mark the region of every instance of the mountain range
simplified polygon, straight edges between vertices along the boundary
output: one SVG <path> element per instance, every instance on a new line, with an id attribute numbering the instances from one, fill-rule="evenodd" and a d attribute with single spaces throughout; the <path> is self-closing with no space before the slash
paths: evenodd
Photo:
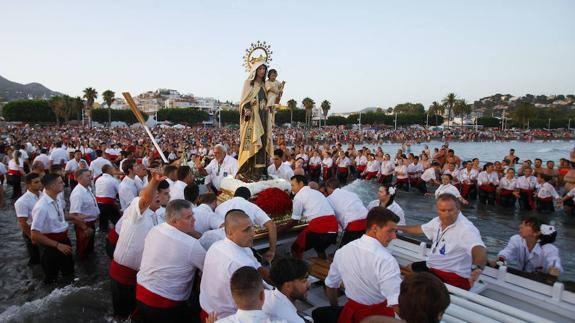
<path id="1" fill-rule="evenodd" d="M 61 95 L 61 93 L 51 90 L 39 83 L 34 83 L 22 84 L 8 80 L 0 75 L 0 102 L 10 101 L 14 100 L 25 99 L 46 99 L 55 96 Z"/>

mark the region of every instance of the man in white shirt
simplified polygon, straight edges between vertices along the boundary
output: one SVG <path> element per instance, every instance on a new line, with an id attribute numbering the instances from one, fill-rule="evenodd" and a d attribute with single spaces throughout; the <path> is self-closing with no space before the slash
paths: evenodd
<path id="1" fill-rule="evenodd" d="M 230 155 L 227 155 L 227 150 L 225 146 L 219 144 L 214 147 L 214 159 L 204 168 L 201 163 L 201 158 L 196 158 L 195 163 L 198 170 L 201 175 L 206 177 L 206 185 L 210 186 L 214 192 L 220 191 L 220 187 L 221 181 L 224 177 L 231 176 L 235 178 L 238 170 L 238 161 Z"/>
<path id="2" fill-rule="evenodd" d="M 87 169 L 79 169 L 76 173 L 75 177 L 78 183 L 70 195 L 70 208 L 69 213 L 81 218 L 86 226 L 86 228 L 79 226 L 75 226 L 76 238 L 76 250 L 77 254 L 81 260 L 86 260 L 89 254 L 93 252 L 94 246 L 94 234 L 96 221 L 100 212 L 95 196 L 92 191 L 91 184 L 91 172 Z"/>
<path id="3" fill-rule="evenodd" d="M 261 228 L 265 228 L 268 233 L 269 248 L 262 256 L 266 261 L 271 262 L 275 254 L 277 238 L 277 230 L 275 224 L 261 208 L 255 204 L 249 201 L 251 194 L 249 189 L 245 187 L 239 187 L 234 194 L 234 198 L 226 201 L 216 207 L 215 212 L 220 217 L 220 224 L 224 223 L 225 215 L 231 210 L 242 210 L 248 215 L 253 223 Z"/>
<path id="4" fill-rule="evenodd" d="M 291 249 L 293 255 L 297 258 L 301 259 L 305 251 L 314 248 L 320 258 L 327 259 L 325 251 L 331 244 L 336 244 L 338 229 L 338 223 L 333 209 L 327 199 L 322 193 L 307 186 L 307 180 L 304 176 L 296 175 L 291 178 L 291 185 L 292 191 L 295 195 L 293 202 L 293 212 L 290 221 L 278 230 L 280 232 L 286 232 L 302 220 L 308 223 L 307 227 L 299 234 Z"/>
<path id="5" fill-rule="evenodd" d="M 166 178 L 165 180 L 169 183 L 170 189 L 171 191 L 178 178 L 177 175 L 177 167 L 172 165 L 166 165 L 164 168 L 164 175 Z"/>
<path id="6" fill-rule="evenodd" d="M 27 191 L 14 203 L 15 211 L 19 225 L 22 231 L 22 235 L 26 244 L 29 257 L 28 265 L 40 264 L 40 256 L 38 246 L 32 243 L 30 226 L 32 222 L 32 211 L 36 203 L 42 195 L 42 189 L 41 176 L 35 173 L 30 173 L 25 176 L 25 180 Z"/>
<path id="7" fill-rule="evenodd" d="M 48 170 L 50 166 L 50 159 L 47 154 L 47 149 L 45 148 L 41 148 L 41 152 L 39 155 L 34 158 L 33 163 L 37 161 L 41 161 L 42 162 L 44 166 L 44 170 Z"/>
<path id="8" fill-rule="evenodd" d="M 177 171 L 178 180 L 174 184 L 170 190 L 170 200 L 179 199 L 185 199 L 184 192 L 185 188 L 189 185 L 194 184 L 194 176 L 192 171 L 189 166 L 180 166 Z M 193 203 L 196 201 L 189 201 Z"/>
<path id="9" fill-rule="evenodd" d="M 50 166 L 55 164 L 60 165 L 65 164 L 68 160 L 68 154 L 66 148 L 63 147 L 63 143 L 61 142 L 57 142 L 49 157 L 50 165 Z"/>
<path id="10" fill-rule="evenodd" d="M 133 199 L 138 196 L 138 187 L 135 181 L 135 175 L 136 167 L 140 167 L 136 164 L 134 159 L 126 159 L 122 165 L 123 167 L 122 171 L 125 175 L 121 182 L 119 186 L 118 192 L 120 203 L 120 208 L 122 212 L 128 207 Z"/>
<path id="11" fill-rule="evenodd" d="M 106 165 L 112 166 L 112 163 L 107 159 L 103 157 L 103 153 L 102 150 L 96 149 L 96 154 L 97 158 L 90 163 L 90 170 L 94 179 L 97 179 L 102 173 L 103 166 Z"/>
<path id="12" fill-rule="evenodd" d="M 361 322 L 366 316 L 381 315 L 393 317 L 397 310 L 401 279 L 400 268 L 396 260 L 388 250 L 387 246 L 396 236 L 398 217 L 391 211 L 382 207 L 375 207 L 368 212 L 367 219 L 367 230 L 361 238 L 351 242 L 336 252 L 325 281 L 326 293 L 331 307 L 318 309 L 313 312 L 314 321 L 321 322 L 325 321 L 354 322 Z M 338 304 L 339 289 L 342 283 L 345 287 L 345 294 L 348 300 L 343 308 L 337 308 Z"/>
<path id="13" fill-rule="evenodd" d="M 149 231 L 161 222 L 159 218 L 165 209 L 161 206 L 169 201 L 169 185 L 160 174 L 155 174 L 149 184 L 142 192 L 140 196 L 134 199 L 130 205 L 124 212 L 121 230 L 110 266 L 109 270 L 112 286 L 112 298 L 114 315 L 118 317 L 128 317 L 133 311 L 136 305 L 135 297 L 137 278 L 137 273 L 140 268 L 145 239 Z"/>
<path id="14" fill-rule="evenodd" d="M 275 288 L 272 290 L 265 290 L 265 301 L 262 310 L 269 315 L 273 315 L 290 323 L 303 323 L 305 322 L 298 312 L 294 304 L 295 300 L 305 301 L 310 285 L 308 278 L 308 266 L 305 261 L 298 259 L 288 257 L 277 259 L 273 264 L 270 270 L 270 279 Z"/>
<path id="15" fill-rule="evenodd" d="M 430 271 L 444 281 L 444 282 L 463 289 L 469 290 L 480 275 L 487 261 L 487 253 L 479 231 L 460 211 L 459 200 L 451 194 L 444 194 L 438 197 L 436 204 L 438 216 L 427 223 L 422 225 L 398 226 L 399 230 L 411 234 L 425 234 L 428 239 L 432 240 L 432 248 L 425 261 L 411 264 L 410 269 L 414 271 Z"/>
<path id="16" fill-rule="evenodd" d="M 202 310 L 201 318 L 204 319 L 210 314 L 214 313 L 219 320 L 236 313 L 237 307 L 232 298 L 230 287 L 230 278 L 237 269 L 244 266 L 249 266 L 259 270 L 264 278 L 268 276 L 267 270 L 256 260 L 250 247 L 252 246 L 254 234 L 253 224 L 249 216 L 240 210 L 232 210 L 226 215 L 225 224 L 225 228 L 226 238 L 213 244 L 208 250 L 205 258 L 203 274 L 200 287 L 200 303 Z"/>
<path id="17" fill-rule="evenodd" d="M 441 167 L 439 163 L 437 162 L 432 162 L 432 167 L 426 169 L 420 177 L 421 181 L 419 181 L 416 187 L 417 188 L 418 188 L 421 193 L 427 193 L 428 189 L 428 184 L 431 185 L 439 185 L 440 183 L 437 179 L 437 175 L 439 172 Z"/>
<path id="18" fill-rule="evenodd" d="M 195 221 L 194 226 L 196 232 L 203 233 L 211 230 L 218 229 L 222 223 L 220 219 L 222 218 L 217 215 L 214 211 L 217 205 L 217 196 L 213 193 L 203 193 L 199 198 L 199 204 L 194 210 L 194 217 Z"/>
<path id="19" fill-rule="evenodd" d="M 112 176 L 115 170 L 113 166 L 109 165 L 104 165 L 102 169 L 103 173 L 95 180 L 95 194 L 99 209 L 100 209 L 100 214 L 99 227 L 101 232 L 107 232 L 109 223 L 110 220 L 114 224 L 117 222 L 121 215 L 120 210 L 117 204 L 116 200 L 119 190 L 119 183 L 117 179 Z"/>
<path id="20" fill-rule="evenodd" d="M 82 153 L 78 150 L 77 149 L 74 153 L 74 158 L 70 160 L 67 162 L 64 170 L 70 186 L 72 190 L 74 189 L 77 184 L 77 182 L 74 175 L 76 171 L 80 168 L 80 163 L 83 162 L 87 164 L 85 160 L 81 159 Z"/>
<path id="21" fill-rule="evenodd" d="M 345 231 L 341 241 L 340 246 L 342 246 L 354 240 L 359 238 L 365 233 L 366 227 L 366 219 L 368 211 L 361 200 L 358 195 L 350 191 L 340 188 L 340 182 L 335 179 L 331 179 L 326 182 L 326 188 L 328 195 L 327 199 L 334 211 L 340 227 Z"/>
<path id="22" fill-rule="evenodd" d="M 74 273 L 74 263 L 71 244 L 67 234 L 68 230 L 68 219 L 86 230 L 86 226 L 80 218 L 72 215 L 65 215 L 63 208 L 58 199 L 58 194 L 64 190 L 64 183 L 60 175 L 51 173 L 42 176 L 42 184 L 44 188 L 44 194 L 35 205 L 32 211 L 31 238 L 32 242 L 39 246 L 40 250 L 42 268 L 45 275 L 45 283 L 55 282 L 60 271 L 67 280 L 72 280 Z"/>
<path id="23" fill-rule="evenodd" d="M 143 321 L 168 322 L 185 322 L 191 313 L 188 313 L 185 301 L 190 297 L 194 283 L 194 278 L 197 272 L 202 270 L 206 253 L 200 242 L 191 236 L 194 232 L 194 220 L 191 202 L 179 199 L 168 203 L 165 215 L 166 222 L 155 227 L 146 235 L 140 270 L 137 275 L 136 299 L 138 303 L 137 310 Z"/>
<path id="24" fill-rule="evenodd" d="M 238 309 L 236 313 L 220 319 L 215 322 L 220 323 L 266 323 L 285 322 L 285 320 L 279 320 L 263 311 L 262 308 L 265 299 L 264 288 L 264 284 L 261 276 L 257 270 L 249 266 L 245 266 L 236 270 L 231 277 L 230 282 L 231 295 Z"/>
<path id="25" fill-rule="evenodd" d="M 282 162 L 283 158 L 283 152 L 281 149 L 277 149 L 274 151 L 274 155 L 272 159 L 272 163 L 267 169 L 268 175 L 273 176 L 284 179 L 289 181 L 294 174 L 294 173 L 290 166 Z"/>

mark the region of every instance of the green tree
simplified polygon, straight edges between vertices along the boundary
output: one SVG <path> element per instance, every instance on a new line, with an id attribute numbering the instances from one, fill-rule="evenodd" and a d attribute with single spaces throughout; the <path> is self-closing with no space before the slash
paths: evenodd
<path id="1" fill-rule="evenodd" d="M 423 114 L 425 113 L 424 106 L 420 103 L 412 104 L 414 103 L 402 103 L 404 104 L 399 104 L 394 108 L 394 112 L 400 114 L 404 113 L 407 114 Z"/>
<path id="2" fill-rule="evenodd" d="M 463 126 L 464 121 L 464 117 L 470 114 L 471 112 L 471 105 L 467 104 L 467 102 L 463 99 L 458 99 L 460 100 L 456 100 L 456 102 L 454 106 L 453 113 L 461 118 L 461 125 Z"/>
<path id="3" fill-rule="evenodd" d="M 107 90 L 103 92 L 102 95 L 104 101 L 108 107 L 108 127 L 111 127 L 111 105 L 115 100 L 115 92 L 114 92 L 110 90 Z"/>
<path id="4" fill-rule="evenodd" d="M 324 125 L 326 124 L 327 118 L 328 113 L 331 107 L 331 103 L 329 101 L 325 100 L 321 103 L 321 108 L 323 113 L 324 121 Z"/>
<path id="5" fill-rule="evenodd" d="M 64 98 L 61 96 L 56 96 L 49 99 L 48 104 L 52 111 L 56 119 L 56 123 L 58 127 L 60 124 L 60 118 L 63 114 L 64 106 Z"/>
<path id="6" fill-rule="evenodd" d="M 522 127 L 526 126 L 528 120 L 533 119 L 536 117 L 537 112 L 535 106 L 532 104 L 524 102 L 522 102 L 513 110 L 511 114 L 513 119 L 520 122 Z"/>
<path id="7" fill-rule="evenodd" d="M 293 122 L 293 113 L 294 111 L 297 107 L 297 101 L 293 100 L 295 99 L 290 99 L 287 103 L 288 108 L 290 111 L 290 124 L 294 123 Z"/>
<path id="8" fill-rule="evenodd" d="M 302 100 L 302 105 L 304 106 L 306 113 L 306 123 L 308 127 L 311 125 L 312 116 L 313 110 L 315 103 L 311 98 L 307 97 Z"/>
<path id="9" fill-rule="evenodd" d="M 435 125 L 438 125 L 438 116 L 442 116 L 445 112 L 445 109 L 443 105 L 441 105 L 435 101 L 434 100 L 428 110 L 428 114 L 431 115 L 435 117 Z"/>
<path id="10" fill-rule="evenodd" d="M 457 101 L 457 97 L 455 93 L 449 93 L 442 101 L 443 104 L 448 111 L 448 120 L 447 118 L 448 127 L 449 129 L 452 116 L 452 112 L 454 108 Z"/>
<path id="11" fill-rule="evenodd" d="M 98 95 L 97 91 L 94 88 L 90 87 L 83 90 L 84 93 L 83 98 L 87 99 L 86 100 L 86 114 L 89 120 L 89 126 L 91 126 L 91 111 L 93 107 L 95 100 Z"/>
<path id="12" fill-rule="evenodd" d="M 47 101 L 45 100 L 17 100 L 6 103 L 2 108 L 2 114 L 6 121 L 10 121 L 29 122 L 33 123 L 38 122 L 56 122 L 56 117 Z"/>

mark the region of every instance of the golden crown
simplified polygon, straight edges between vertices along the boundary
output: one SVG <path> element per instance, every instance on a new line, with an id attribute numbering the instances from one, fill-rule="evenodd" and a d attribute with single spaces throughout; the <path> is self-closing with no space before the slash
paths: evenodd
<path id="1" fill-rule="evenodd" d="M 263 62 L 269 64 L 272 60 L 271 56 L 273 53 L 271 50 L 271 46 L 264 41 L 264 42 L 257 41 L 256 43 L 251 43 L 250 47 L 246 51 L 245 55 L 243 57 L 243 61 L 244 61 L 243 65 L 247 71 L 245 72 L 250 72 L 253 66 L 258 63 Z"/>

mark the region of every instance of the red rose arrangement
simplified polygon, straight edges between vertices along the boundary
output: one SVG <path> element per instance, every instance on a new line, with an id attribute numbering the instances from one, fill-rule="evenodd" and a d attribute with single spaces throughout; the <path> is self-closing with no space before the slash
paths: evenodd
<path id="1" fill-rule="evenodd" d="M 289 196 L 286 192 L 280 189 L 276 188 L 269 188 L 260 192 L 257 196 L 255 202 L 260 208 L 273 218 L 285 216 L 292 208 L 292 201 Z"/>

